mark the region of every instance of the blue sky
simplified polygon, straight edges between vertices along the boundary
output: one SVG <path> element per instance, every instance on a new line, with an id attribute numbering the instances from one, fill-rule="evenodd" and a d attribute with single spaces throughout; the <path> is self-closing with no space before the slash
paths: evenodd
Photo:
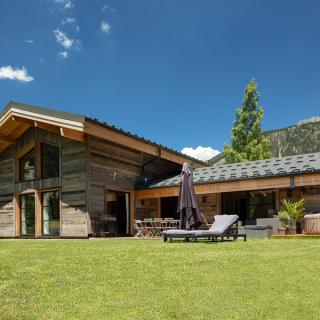
<path id="1" fill-rule="evenodd" d="M 257 81 L 261 95 L 261 104 L 265 110 L 263 128 L 267 130 L 288 126 L 304 118 L 319 114 L 320 88 L 320 1 L 203 0 L 199 1 L 179 0 L 110 0 L 1 0 L 0 5 L 0 103 L 2 107 L 12 100 L 84 114 L 98 118 L 179 150 L 185 147 L 203 146 L 221 150 L 225 141 L 229 140 L 236 107 L 241 105 L 245 86 L 253 77 Z"/>

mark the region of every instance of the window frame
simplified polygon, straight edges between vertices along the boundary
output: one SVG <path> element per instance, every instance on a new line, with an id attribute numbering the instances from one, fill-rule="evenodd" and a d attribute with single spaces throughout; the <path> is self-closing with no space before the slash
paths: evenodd
<path id="1" fill-rule="evenodd" d="M 41 192 L 41 235 L 47 237 L 59 237 L 61 234 L 61 190 L 57 189 L 53 189 L 55 190 L 45 190 Z M 58 207 L 59 213 L 58 211 L 59 219 L 59 234 L 53 234 L 49 232 L 50 233 L 44 233 L 44 224 L 46 221 L 49 222 L 53 220 L 44 219 L 44 210 L 50 206 L 44 206 L 44 195 L 48 193 L 57 193 L 58 195 Z"/>
<path id="2" fill-rule="evenodd" d="M 60 170 L 61 172 L 60 163 L 60 147 L 57 145 L 56 145 L 41 141 L 40 144 L 39 148 L 40 160 L 39 162 L 40 166 L 39 170 L 40 174 L 40 178 L 43 179 L 56 178 L 60 176 Z M 57 161 L 58 159 L 57 168 L 57 175 L 53 176 L 45 176 L 44 173 L 44 165 L 43 166 L 44 161 L 43 160 L 44 154 L 43 149 L 44 151 L 44 146 L 47 146 L 52 147 L 57 149 Z M 45 168 L 47 168 L 50 166 L 46 166 Z M 51 154 L 53 153 L 49 153 L 49 155 Z"/>
<path id="3" fill-rule="evenodd" d="M 21 182 L 26 182 L 33 181 L 37 179 L 37 166 L 38 158 L 36 146 L 33 146 L 32 148 L 19 157 L 18 162 L 18 175 L 19 179 L 17 179 Z M 25 180 L 24 175 L 27 170 L 22 168 L 22 161 L 24 161 L 27 156 L 31 154 L 34 154 L 35 161 L 34 166 L 34 177 L 31 179 L 26 179 Z M 30 170 L 32 170 L 31 168 Z"/>
<path id="4" fill-rule="evenodd" d="M 19 205 L 20 211 L 19 209 L 20 221 L 20 235 L 23 237 L 35 237 L 36 235 L 36 224 L 37 216 L 36 218 L 37 213 L 36 206 L 36 200 L 35 193 L 28 193 L 24 194 L 20 194 L 19 199 Z M 24 233 L 22 232 L 23 228 L 23 223 L 28 221 L 22 219 L 23 215 L 23 210 L 26 210 L 26 204 L 23 208 L 22 201 L 23 203 L 22 198 L 25 197 L 31 197 L 29 196 L 33 197 L 34 205 L 33 207 L 34 211 L 34 233 Z M 27 231 L 27 228 L 26 229 Z"/>
<path id="5" fill-rule="evenodd" d="M 16 154 L 15 159 L 15 183 L 21 183 L 45 179 L 56 178 L 60 177 L 61 173 L 61 148 L 60 144 L 55 144 L 40 140 L 36 141 L 33 140 L 31 143 L 26 146 Z M 42 145 L 48 145 L 57 148 L 57 158 L 58 162 L 57 167 L 58 175 L 50 177 L 44 177 L 42 167 Z M 34 151 L 35 153 L 35 174 L 33 179 L 27 180 L 23 179 L 22 170 L 21 162 L 27 155 Z"/>

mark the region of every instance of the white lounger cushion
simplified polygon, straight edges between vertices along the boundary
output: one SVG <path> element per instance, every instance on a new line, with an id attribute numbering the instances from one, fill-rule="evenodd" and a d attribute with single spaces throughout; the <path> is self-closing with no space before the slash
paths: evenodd
<path id="1" fill-rule="evenodd" d="M 194 234 L 194 231 L 185 230 L 177 229 L 173 229 L 165 231 L 164 230 L 163 234 L 170 235 L 179 235 L 183 236 L 184 235 L 189 235 Z"/>
<path id="2" fill-rule="evenodd" d="M 189 236 L 193 235 L 193 234 L 198 236 L 201 235 L 205 236 L 209 236 L 213 234 L 216 235 L 220 235 L 226 232 L 229 227 L 238 220 L 239 217 L 236 215 L 219 215 L 216 219 L 214 223 L 209 230 L 188 230 L 174 229 L 165 231 L 162 233 L 168 236 L 173 235 L 174 235 L 183 237 L 184 235 Z"/>
<path id="3" fill-rule="evenodd" d="M 209 231 L 212 233 L 218 234 L 222 234 L 226 232 L 228 228 L 238 220 L 238 215 L 230 215 L 224 214 L 226 215 L 219 215 L 212 226 L 210 227 Z"/>

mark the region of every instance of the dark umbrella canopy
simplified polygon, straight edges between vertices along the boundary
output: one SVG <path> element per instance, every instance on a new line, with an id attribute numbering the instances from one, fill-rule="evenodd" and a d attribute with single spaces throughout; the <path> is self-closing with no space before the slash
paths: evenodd
<path id="1" fill-rule="evenodd" d="M 183 166 L 181 176 L 181 182 L 180 193 L 178 201 L 178 207 L 177 212 L 180 212 L 180 229 L 194 229 L 198 228 L 201 224 L 201 220 L 200 215 L 193 184 L 192 171 L 188 163 L 184 163 Z"/>

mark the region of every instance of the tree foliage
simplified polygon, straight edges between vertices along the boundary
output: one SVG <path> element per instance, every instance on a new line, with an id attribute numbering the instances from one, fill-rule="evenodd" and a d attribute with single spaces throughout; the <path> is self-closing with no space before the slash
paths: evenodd
<path id="1" fill-rule="evenodd" d="M 266 159 L 272 157 L 272 153 L 270 151 L 270 142 L 261 129 L 261 123 L 263 115 L 263 110 L 261 106 L 259 106 L 259 94 L 257 90 L 257 86 L 255 80 L 251 80 L 245 90 L 245 95 L 242 107 L 236 110 L 236 119 L 232 130 L 231 145 L 227 144 L 224 145 L 224 154 L 226 163 L 233 163 Z"/>

